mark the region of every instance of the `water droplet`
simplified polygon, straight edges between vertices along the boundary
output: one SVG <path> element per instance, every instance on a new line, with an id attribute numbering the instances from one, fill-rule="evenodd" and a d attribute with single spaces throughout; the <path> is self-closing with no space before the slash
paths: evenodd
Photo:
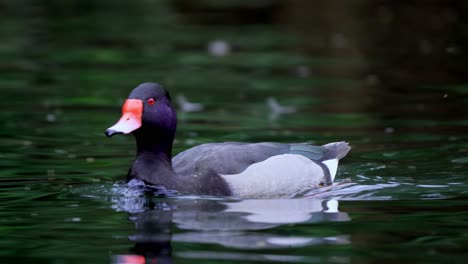
<path id="1" fill-rule="evenodd" d="M 393 157 L 399 154 L 399 152 L 386 152 L 382 154 L 384 157 Z"/>
<path id="2" fill-rule="evenodd" d="M 347 43 L 346 37 L 341 33 L 335 33 L 331 38 L 332 47 L 337 49 L 341 49 L 346 47 Z"/>
<path id="3" fill-rule="evenodd" d="M 460 158 L 454 159 L 450 162 L 457 163 L 468 163 L 468 157 L 464 157 Z"/>
<path id="4" fill-rule="evenodd" d="M 366 83 L 370 86 L 375 86 L 379 84 L 380 82 L 380 80 L 378 76 L 373 74 L 371 74 L 367 76 L 365 82 L 366 80 Z"/>
<path id="5" fill-rule="evenodd" d="M 61 149 L 55 149 L 55 153 L 58 154 L 66 154 L 67 152 L 65 150 Z"/>
<path id="6" fill-rule="evenodd" d="M 303 66 L 298 66 L 296 69 L 296 75 L 302 78 L 306 78 L 310 76 L 310 68 L 307 66 L 301 65 Z"/>
<path id="7" fill-rule="evenodd" d="M 419 49 L 422 54 L 427 55 L 433 52 L 433 46 L 431 42 L 425 39 L 421 39 L 419 45 Z"/>
<path id="8" fill-rule="evenodd" d="M 56 116 L 53 114 L 47 114 L 45 119 L 47 120 L 45 121 L 51 122 L 55 122 L 56 120 Z"/>
<path id="9" fill-rule="evenodd" d="M 454 54 L 458 53 L 458 48 L 454 46 L 450 46 L 446 48 L 446 52 L 450 54 Z"/>
<path id="10" fill-rule="evenodd" d="M 370 168 L 371 171 L 376 170 L 383 169 L 387 167 L 384 165 L 380 165 L 382 166 L 373 167 L 375 168 Z"/>
<path id="11" fill-rule="evenodd" d="M 213 56 L 220 57 L 228 55 L 231 51 L 231 45 L 227 42 L 223 40 L 216 40 L 214 41 L 213 41 L 208 44 L 208 52 Z"/>

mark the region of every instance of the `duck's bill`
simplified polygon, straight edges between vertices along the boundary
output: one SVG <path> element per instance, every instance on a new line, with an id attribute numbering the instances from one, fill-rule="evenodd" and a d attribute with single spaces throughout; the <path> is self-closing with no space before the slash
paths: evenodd
<path id="1" fill-rule="evenodd" d="M 106 136 L 110 137 L 116 134 L 127 134 L 132 132 L 141 127 L 142 120 L 143 104 L 142 100 L 134 99 L 127 99 L 124 104 L 122 108 L 122 116 L 116 124 L 109 128 L 105 132 Z"/>

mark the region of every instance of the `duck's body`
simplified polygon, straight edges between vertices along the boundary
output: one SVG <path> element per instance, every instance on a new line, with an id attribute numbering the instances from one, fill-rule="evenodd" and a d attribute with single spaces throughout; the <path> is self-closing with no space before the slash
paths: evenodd
<path id="1" fill-rule="evenodd" d="M 137 156 L 128 174 L 129 178 L 137 178 L 152 184 L 159 185 L 185 193 L 204 195 L 231 196 L 246 198 L 268 198 L 291 197 L 321 185 L 333 182 L 337 170 L 338 160 L 346 155 L 350 149 L 348 143 L 342 142 L 331 143 L 321 146 L 315 146 L 308 144 L 254 143 L 231 142 L 203 144 L 185 151 L 172 158 L 171 154 L 176 124 L 176 116 L 168 93 L 160 85 L 153 83 L 144 83 L 133 90 L 123 108 L 123 115 L 118 123 L 105 131 L 108 136 L 118 133 L 128 133 L 133 132 L 137 141 Z"/>

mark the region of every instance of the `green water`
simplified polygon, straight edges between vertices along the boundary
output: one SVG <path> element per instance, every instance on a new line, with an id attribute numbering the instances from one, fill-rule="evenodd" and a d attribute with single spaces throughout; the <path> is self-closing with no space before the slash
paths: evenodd
<path id="1" fill-rule="evenodd" d="M 451 72 L 467 72 L 460 56 L 450 55 L 431 65 L 431 56 L 410 57 L 412 63 L 397 65 L 379 52 L 368 54 L 361 50 L 376 50 L 376 35 L 358 35 L 360 40 L 373 39 L 358 52 L 353 48 L 340 48 L 334 52 L 314 47 L 319 34 L 312 29 L 306 37 L 292 26 L 267 19 L 256 23 L 234 23 L 228 11 L 237 1 L 226 1 L 226 6 L 204 1 L 212 9 L 189 9 L 180 1 L 145 1 L 96 4 L 91 1 L 71 1 L 68 5 L 57 1 L 5 3 L 2 13 L 1 75 L 0 150 L 0 263 L 143 263 L 140 256 L 145 256 L 147 262 L 218 263 L 290 262 L 295 263 L 430 263 L 444 262 L 464 263 L 468 257 L 468 164 L 468 83 Z M 119 118 L 121 104 L 132 88 L 145 81 L 158 81 L 169 89 L 174 98 L 183 93 L 190 101 L 204 104 L 201 112 L 180 113 L 174 153 L 205 142 L 239 141 L 312 142 L 318 144 L 346 140 L 354 148 L 340 164 L 337 179 L 341 184 L 330 189 L 312 191 L 304 198 L 284 200 L 238 200 L 226 198 L 183 196 L 164 197 L 137 184 L 129 186 L 122 182 L 134 155 L 133 136 L 106 138 L 103 132 Z M 227 56 L 212 56 L 207 50 L 208 43 L 220 39 L 233 46 Z M 280 104 L 295 107 L 295 113 L 274 114 L 265 102 L 273 96 Z M 268 12 L 275 1 L 252 1 L 253 11 Z M 229 21 L 224 24 L 215 23 L 221 17 Z M 392 55 L 391 45 L 383 46 Z M 444 61 L 454 62 L 448 69 Z M 311 22 L 305 18 L 294 23 Z M 458 34 L 444 39 L 457 39 Z M 348 45 L 358 42 L 351 38 Z"/>

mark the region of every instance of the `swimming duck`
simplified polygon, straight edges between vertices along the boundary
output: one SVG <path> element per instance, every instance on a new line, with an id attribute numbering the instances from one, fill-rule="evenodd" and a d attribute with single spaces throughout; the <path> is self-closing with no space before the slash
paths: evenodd
<path id="1" fill-rule="evenodd" d="M 162 85 L 155 83 L 142 83 L 131 92 L 122 109 L 122 115 L 119 121 L 104 132 L 109 137 L 118 134 L 126 134 L 133 133 L 136 139 L 137 152 L 136 157 L 129 171 L 127 178 L 132 179 L 136 178 L 150 184 L 161 186 L 183 193 L 218 196 L 230 196 L 242 198 L 288 198 L 296 196 L 314 188 L 332 183 L 337 172 L 338 160 L 344 157 L 351 148 L 347 142 L 335 142 L 320 146 L 316 146 L 305 143 L 299 143 L 287 144 L 266 142 L 262 143 L 249 143 L 231 142 L 202 144 L 182 152 L 172 158 L 172 149 L 177 123 L 177 117 L 168 91 L 164 89 Z"/>

